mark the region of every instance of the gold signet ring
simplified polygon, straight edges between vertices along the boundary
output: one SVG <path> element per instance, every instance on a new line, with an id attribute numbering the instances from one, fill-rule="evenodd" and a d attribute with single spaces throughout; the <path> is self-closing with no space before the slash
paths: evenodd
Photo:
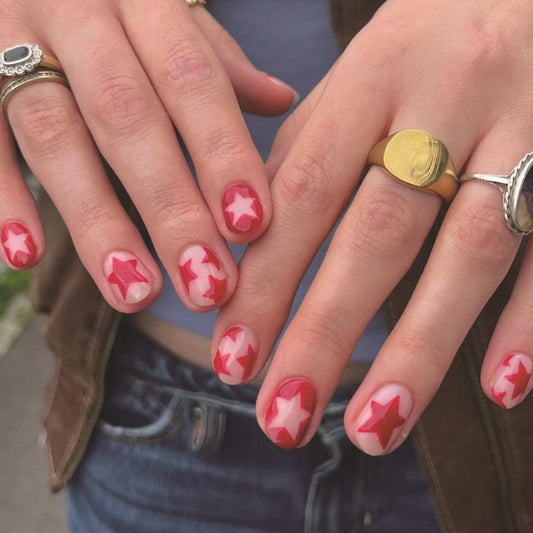
<path id="1" fill-rule="evenodd" d="M 405 185 L 414 189 L 440 196 L 445 202 L 450 203 L 458 190 L 458 178 L 446 146 L 438 139 L 432 135 L 421 130 L 411 129 L 404 129 L 378 142 L 372 149 L 368 157 L 368 163 L 380 167 L 386 171 L 388 175 Z"/>

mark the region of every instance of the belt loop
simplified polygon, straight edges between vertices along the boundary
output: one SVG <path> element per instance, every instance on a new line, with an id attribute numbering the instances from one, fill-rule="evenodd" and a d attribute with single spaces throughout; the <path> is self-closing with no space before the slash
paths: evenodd
<path id="1" fill-rule="evenodd" d="M 225 434 L 226 420 L 226 412 L 215 407 L 198 404 L 193 407 L 193 414 L 196 419 L 191 438 L 191 448 L 193 452 L 199 454 L 212 455 L 217 452 L 223 440 Z"/>

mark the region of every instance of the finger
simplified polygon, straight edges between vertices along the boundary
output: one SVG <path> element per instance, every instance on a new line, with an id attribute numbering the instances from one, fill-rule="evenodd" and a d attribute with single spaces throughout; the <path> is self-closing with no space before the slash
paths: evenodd
<path id="1" fill-rule="evenodd" d="M 158 268 L 137 231 L 122 208 L 106 176 L 98 154 L 71 94 L 66 88 L 55 83 L 41 83 L 21 88 L 10 100 L 8 108 L 9 120 L 22 152 L 28 164 L 47 190 L 60 212 L 67 225 L 81 259 L 107 301 L 115 308 L 124 312 L 138 311 L 153 301 L 157 295 L 162 283 Z"/>
<path id="2" fill-rule="evenodd" d="M 111 19 L 87 18 L 83 32 L 64 32 L 57 49 L 66 51 L 60 58 L 83 116 L 104 157 L 122 181 L 143 219 L 159 256 L 180 298 L 191 309 L 197 311 L 209 311 L 221 304 L 230 296 L 236 282 L 236 269 L 231 255 L 219 233 L 178 145 L 172 124 L 140 65 L 129 47 L 118 21 Z M 212 261 L 203 261 L 207 249 Z M 191 255 L 198 256 L 193 265 Z M 92 40 L 87 44 L 87 34 Z"/>
<path id="3" fill-rule="evenodd" d="M 509 231 L 503 216 L 501 192 L 487 184 L 471 182 L 461 187 L 448 212 L 440 231 L 429 260 L 405 311 L 380 352 L 369 373 L 347 409 L 345 419 L 348 434 L 352 441 L 366 452 L 374 455 L 388 452 L 400 445 L 438 388 L 454 356 L 472 324 L 507 272 L 520 242 L 520 238 Z M 470 160 L 468 171 L 489 169 L 495 173 L 503 173 L 509 160 L 519 159 L 524 148 L 509 131 L 500 131 L 500 138 L 513 139 L 513 144 L 497 145 L 482 144 Z"/>
<path id="4" fill-rule="evenodd" d="M 334 109 L 326 105 L 320 113 L 318 104 L 294 143 L 272 184 L 272 195 L 277 208 L 270 227 L 261 239 L 251 245 L 240 263 L 240 283 L 232 299 L 220 313 L 214 333 L 214 363 L 220 378 L 231 383 L 246 381 L 258 373 L 266 360 L 285 322 L 298 284 L 320 244 L 326 237 L 352 192 L 366 163 L 366 153 L 370 150 L 372 139 L 379 138 L 389 113 L 385 89 L 369 90 L 367 72 L 359 68 L 354 91 L 362 97 L 341 105 L 339 95 L 325 90 L 322 96 Z M 227 353 L 226 340 L 229 332 L 235 326 L 244 329 L 244 338 L 253 340 L 242 347 L 246 350 L 248 344 L 257 349 L 252 362 L 239 358 L 243 355 L 236 347 Z M 354 128 L 349 116 L 364 116 L 367 109 L 375 109 L 364 128 Z M 248 366 L 243 376 L 240 366 L 244 363 Z"/>
<path id="5" fill-rule="evenodd" d="M 262 116 L 276 116 L 285 112 L 299 100 L 298 92 L 284 82 L 273 76 L 256 69 L 246 56 L 240 47 L 226 30 L 204 9 L 193 9 L 192 14 L 202 30 L 223 66 L 230 79 L 241 109 L 245 112 Z"/>
<path id="6" fill-rule="evenodd" d="M 11 136 L 3 116 L 0 120 L 0 159 L 2 166 L 0 184 L 0 236 L 2 243 L 0 252 L 2 260 L 13 269 L 21 269 L 30 268 L 38 262 L 44 253 L 45 245 L 44 237 L 38 214 L 32 197 L 22 177 Z"/>
<path id="7" fill-rule="evenodd" d="M 129 38 L 165 107 L 181 135 L 193 160 L 200 187 L 220 231 L 224 237 L 235 242 L 246 242 L 259 236 L 267 226 L 270 218 L 270 192 L 264 164 L 249 135 L 230 81 L 208 42 L 199 31 L 189 8 L 184 2 L 165 0 L 158 3 L 159 10 L 154 10 L 151 2 L 138 2 L 132 7 L 129 2 L 121 17 Z M 154 61 L 154 56 L 162 59 Z"/>

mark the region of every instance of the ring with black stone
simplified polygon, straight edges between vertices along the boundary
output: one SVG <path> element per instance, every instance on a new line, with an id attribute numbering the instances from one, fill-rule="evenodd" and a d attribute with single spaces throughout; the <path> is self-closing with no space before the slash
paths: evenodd
<path id="1" fill-rule="evenodd" d="M 521 236 L 528 235 L 533 231 L 533 152 L 527 153 L 509 175 L 495 175 L 480 173 L 473 173 L 464 175 L 460 179 L 461 182 L 474 180 L 487 182 L 497 187 L 503 193 L 503 205 L 505 220 L 510 230 L 514 233 Z"/>
<path id="2" fill-rule="evenodd" d="M 22 76 L 33 71 L 38 68 L 41 68 L 58 72 L 63 73 L 63 70 L 59 61 L 54 57 L 48 54 L 45 54 L 37 44 L 26 43 L 14 46 L 5 50 L 0 53 L 0 82 L 5 78 Z"/>

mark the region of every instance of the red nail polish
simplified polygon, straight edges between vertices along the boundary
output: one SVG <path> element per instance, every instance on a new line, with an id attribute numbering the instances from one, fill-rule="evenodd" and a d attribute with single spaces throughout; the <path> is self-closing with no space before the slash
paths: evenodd
<path id="1" fill-rule="evenodd" d="M 3 246 L 9 262 L 14 268 L 29 268 L 34 262 L 36 257 L 37 249 L 34 241 L 28 229 L 23 224 L 16 222 L 12 222 L 5 225 L 2 231 L 1 238 Z"/>
<path id="2" fill-rule="evenodd" d="M 266 415 L 265 422 L 266 431 L 270 439 L 278 446 L 285 449 L 295 448 L 300 444 L 307 432 L 316 404 L 316 394 L 315 387 L 308 381 L 304 379 L 293 378 L 286 381 L 280 385 L 272 399 Z"/>
<path id="3" fill-rule="evenodd" d="M 222 206 L 224 218 L 227 228 L 234 233 L 240 234 L 252 232 L 261 226 L 263 219 L 263 209 L 256 192 L 252 187 L 244 184 L 230 186 L 225 192 L 222 201 Z"/>
<path id="4" fill-rule="evenodd" d="M 149 280 L 149 273 L 142 263 L 133 255 L 127 252 L 114 252 L 109 254 L 104 262 L 104 272 L 108 281 L 117 297 L 130 304 L 138 303 L 148 296 L 151 290 L 151 284 Z"/>
<path id="5" fill-rule="evenodd" d="M 254 334 L 248 329 L 237 325 L 226 330 L 219 343 L 213 361 L 213 366 L 220 380 L 229 385 L 236 385 L 246 382 L 250 377 L 253 371 L 257 357 L 258 349 L 258 344 Z"/>
<path id="6" fill-rule="evenodd" d="M 186 293 L 194 304 L 204 307 L 208 307 L 219 303 L 224 299 L 227 289 L 227 276 L 219 260 L 214 252 L 209 247 L 198 245 L 193 245 L 184 250 L 180 258 L 179 265 L 179 271 Z"/>
<path id="7" fill-rule="evenodd" d="M 533 372 L 533 361 L 528 355 L 517 353 L 513 353 L 506 356 L 495 372 L 491 384 L 491 392 L 493 401 L 504 408 L 509 409 L 521 403 L 530 391 L 533 386 L 532 376 Z"/>

